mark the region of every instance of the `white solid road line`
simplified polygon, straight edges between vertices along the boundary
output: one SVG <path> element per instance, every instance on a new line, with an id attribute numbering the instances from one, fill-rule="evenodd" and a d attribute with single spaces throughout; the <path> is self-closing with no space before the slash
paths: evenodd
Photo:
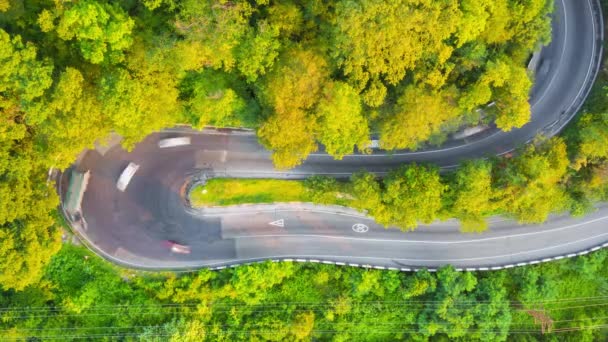
<path id="1" fill-rule="evenodd" d="M 593 32 L 596 33 L 596 28 L 595 24 L 593 7 L 591 3 L 592 0 L 587 0 L 588 7 L 592 18 L 591 23 L 593 27 Z M 589 65 L 587 72 L 585 76 L 585 81 L 582 83 L 586 84 L 591 72 L 593 67 L 592 61 Z M 575 100 L 568 109 L 569 111 L 575 103 L 578 98 L 584 90 L 585 87 L 581 87 L 575 98 Z M 592 39 L 592 47 L 593 52 L 591 56 L 591 60 L 593 61 L 596 47 L 596 39 Z M 560 126 L 557 130 L 559 132 L 564 126 L 568 124 L 569 120 Z M 582 107 L 582 102 L 581 105 Z"/>
<path id="2" fill-rule="evenodd" d="M 568 24 L 566 5 L 565 6 L 564 0 L 561 0 L 563 8 L 564 8 L 564 39 L 562 49 L 560 53 L 560 57 L 559 59 L 560 63 L 563 62 L 563 57 L 566 49 L 567 43 L 567 22 Z M 545 89 L 545 90 L 539 99 L 535 101 L 536 102 L 530 106 L 533 107 L 543 99 L 548 92 L 548 91 L 552 86 L 555 79 L 556 79 L 557 73 L 554 73 L 548 85 Z M 593 55 L 592 53 L 592 57 L 593 59 Z"/>
<path id="3" fill-rule="evenodd" d="M 495 255 L 480 257 L 465 258 L 451 259 L 414 259 L 392 258 L 385 258 L 381 257 L 378 259 L 402 260 L 422 262 L 443 262 L 448 263 L 458 261 L 473 261 L 491 259 L 502 258 L 511 256 L 531 254 L 537 252 L 545 251 L 571 245 L 600 237 L 608 236 L 608 233 L 603 233 L 598 235 L 597 235 L 586 238 L 568 242 L 563 244 L 555 245 L 538 249 L 529 250 L 518 252 L 499 255 Z M 378 257 L 366 257 L 362 256 L 360 257 L 345 255 L 341 256 L 336 256 L 342 258 L 366 258 L 375 259 Z M 588 253 L 592 250 L 586 250 L 577 254 L 579 255 L 583 255 Z M 249 236 L 248 239 L 254 238 L 254 236 Z M 396 241 L 388 240 L 391 242 L 398 242 Z M 362 240 L 367 240 L 365 239 L 359 239 Z"/>

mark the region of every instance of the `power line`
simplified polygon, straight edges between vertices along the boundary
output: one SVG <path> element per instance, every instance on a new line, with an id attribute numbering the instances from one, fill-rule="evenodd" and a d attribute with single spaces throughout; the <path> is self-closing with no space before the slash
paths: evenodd
<path id="1" fill-rule="evenodd" d="M 144 325 L 146 326 L 127 326 L 123 327 L 117 326 L 106 326 L 84 327 L 49 328 L 21 328 L 0 330 L 0 332 L 21 331 L 55 331 L 74 330 L 113 329 L 120 330 L 138 328 L 146 328 L 163 327 L 158 325 L 154 326 Z M 601 320 L 608 319 L 607 315 L 602 317 L 598 317 L 575 319 L 556 320 L 552 323 L 575 322 L 593 320 Z M 409 323 L 399 322 L 377 322 L 376 325 L 390 326 L 403 325 L 416 325 L 427 324 L 424 322 L 413 322 Z M 323 325 L 347 325 L 360 324 L 359 322 L 324 322 Z M 510 323 L 509 326 L 537 326 L 533 323 Z M 434 325 L 447 325 L 456 324 L 458 323 L 446 322 L 433 322 Z M 240 326 L 240 324 L 220 324 L 224 327 L 229 327 Z M 203 324 L 199 326 L 215 327 L 219 324 Z M 261 326 L 264 324 L 256 323 L 248 325 Z M 293 324 L 297 326 L 299 324 Z"/>
<path id="2" fill-rule="evenodd" d="M 69 335 L 62 335 L 58 336 L 52 335 L 48 335 L 30 336 L 48 340 L 51 339 L 81 339 L 117 337 L 141 337 L 143 333 L 111 333 L 91 334 Z M 365 331 L 343 330 L 311 330 L 311 334 L 347 333 L 354 334 L 380 334 L 415 333 L 421 333 L 420 329 L 396 329 L 386 330 L 370 329 L 366 326 Z M 513 334 L 542 334 L 537 330 L 515 330 L 509 331 L 482 329 L 449 329 L 441 331 L 441 333 L 449 334 L 454 332 L 463 333 L 492 334 L 502 333 Z M 270 330 L 224 330 L 219 332 L 205 331 L 204 334 L 209 335 L 221 335 L 240 334 L 244 335 L 259 334 L 265 334 L 276 335 L 290 332 L 290 330 L 277 328 Z M 554 330 L 552 333 L 564 333 L 576 331 L 603 329 L 608 328 L 608 323 L 599 325 L 563 328 Z M 173 334 L 146 334 L 145 337 L 166 337 L 173 336 Z M 6 339 L 22 339 L 22 337 L 5 336 Z M 160 328 L 162 326 L 155 326 Z"/>
<path id="3" fill-rule="evenodd" d="M 142 304 L 138 305 L 126 304 L 104 305 L 95 306 L 98 308 L 134 307 L 156 307 L 185 306 L 196 306 L 204 303 L 199 304 L 195 303 L 190 304 L 186 303 L 167 303 L 163 304 Z M 593 297 L 578 297 L 562 298 L 547 300 L 542 300 L 524 303 L 529 305 L 540 304 L 544 304 L 557 302 L 580 301 L 598 300 L 603 299 L 608 299 L 608 296 L 595 296 Z M 442 301 L 436 300 L 406 300 L 394 301 L 371 301 L 359 302 L 359 304 L 408 303 L 422 304 L 431 303 L 442 303 Z M 262 304 L 256 304 L 265 306 L 290 304 L 291 305 L 323 305 L 327 302 L 269 302 Z M 475 305 L 487 303 L 488 304 L 492 304 L 496 302 L 487 300 L 483 301 L 470 300 L 462 301 L 459 300 L 454 303 Z M 249 304 L 243 303 L 239 304 L 221 303 L 214 303 L 212 302 L 208 305 L 219 306 L 249 306 Z M 44 306 L 35 306 L 33 307 L 25 307 L 22 309 L 29 311 L 32 309 L 46 310 L 50 307 Z M 5 311 L 12 311 L 21 310 L 9 307 L 0 308 L 0 312 Z M 66 307 L 54 306 L 49 308 L 61 309 Z M 508 301 L 508 303 L 513 304 L 520 303 L 516 301 Z"/>
<path id="4" fill-rule="evenodd" d="M 272 302 L 252 305 L 245 303 L 181 303 L 134 305 L 130 304 L 100 305 L 88 310 L 105 310 L 121 308 L 126 308 L 130 309 L 137 308 L 154 308 L 152 309 L 164 308 L 197 307 L 203 305 L 214 307 L 228 307 L 232 308 L 237 307 L 266 307 L 290 305 L 315 306 L 335 306 L 337 303 L 319 302 Z M 376 305 L 393 304 L 399 306 L 430 305 L 436 305 L 443 304 L 443 301 L 401 300 L 403 301 L 372 301 L 349 303 L 352 305 Z M 523 303 L 528 306 L 539 305 L 543 304 L 546 305 L 576 301 L 595 301 L 604 299 L 608 299 L 608 296 L 599 296 L 597 297 L 579 297 L 529 302 Z M 0 314 L 5 313 L 30 312 L 40 311 L 45 312 L 62 310 L 68 307 L 55 306 L 51 307 L 38 306 L 39 307 L 9 308 L 11 307 L 0 308 Z M 450 305 L 468 306 L 493 305 L 500 301 L 455 301 Z M 520 305 L 522 303 L 515 301 L 503 301 L 511 305 Z"/>
<path id="5" fill-rule="evenodd" d="M 137 333 L 131 332 L 119 333 L 117 332 L 111 333 L 107 333 L 67 335 L 31 335 L 28 337 L 36 337 L 46 339 L 64 339 L 69 338 L 73 339 L 119 337 L 138 337 L 146 332 Z M 363 332 L 346 329 L 338 330 L 334 329 L 318 330 L 312 330 L 312 333 L 354 333 L 359 334 L 364 333 L 368 334 L 389 333 L 421 333 L 420 328 L 416 329 L 396 329 L 386 330 L 370 329 L 368 325 Z M 288 327 L 298 327 L 302 324 L 287 324 L 284 329 L 262 330 L 223 330 L 220 332 L 213 332 L 205 331 L 205 334 L 213 335 L 230 334 L 244 334 L 248 335 L 253 333 L 274 334 L 289 332 Z M 158 325 L 156 326 L 105 327 L 71 328 L 29 329 L 14 329 L 9 331 L 16 333 L 24 331 L 39 331 L 37 330 L 51 331 L 56 330 L 63 331 L 83 329 L 131 329 L 135 328 L 140 329 L 145 329 L 164 328 Z M 565 327 L 553 329 L 552 333 L 564 333 L 583 330 L 591 330 L 608 328 L 608 324 L 597 324 L 589 326 Z M 503 333 L 503 330 L 489 329 L 444 329 L 440 332 L 448 334 L 451 332 L 488 334 Z M 538 329 L 530 329 L 524 330 L 520 329 L 507 331 L 508 334 L 539 334 Z M 555 321 L 555 323 L 560 322 L 569 322 L 582 321 L 596 319 L 606 319 L 608 316 L 603 317 Z M 356 322 L 327 322 L 323 325 L 345 325 L 360 324 Z M 165 337 L 172 336 L 171 334 L 146 334 L 147 337 Z M 205 324 L 200 326 L 217 328 L 218 324 Z M 457 323 L 441 322 L 437 322 L 433 324 L 448 325 Z M 20 339 L 23 337 L 3 336 L 6 339 Z M 398 325 L 404 323 L 392 323 L 376 324 L 379 325 Z M 423 323 L 408 323 L 404 325 L 419 325 Z M 512 326 L 518 324 L 509 324 Z"/>
<path id="6" fill-rule="evenodd" d="M 75 317 L 112 316 L 125 314 L 125 311 L 109 310 L 104 312 L 104 310 L 93 310 L 93 312 L 67 313 L 48 314 L 38 315 L 21 315 L 28 312 L 16 312 L 19 316 L 9 318 L 16 319 L 43 318 L 60 317 Z M 252 310 L 247 310 L 248 313 L 281 312 L 286 310 L 274 307 L 268 308 L 261 307 L 261 309 L 256 306 L 244 306 L 238 305 L 231 308 L 220 310 L 214 310 L 213 313 L 229 313 L 236 308 L 255 308 Z M 136 311 L 131 313 L 142 315 L 167 314 L 178 313 L 184 313 L 178 310 L 182 307 L 170 307 L 160 311 L 159 308 L 152 307 L 145 311 Z M 598 303 L 582 305 L 553 308 L 544 308 L 544 310 L 549 312 L 590 307 L 607 306 L 608 302 L 603 303 Z M 293 312 L 302 312 L 330 307 L 329 308 L 340 306 L 340 303 L 321 305 L 305 308 L 307 307 L 296 308 L 288 311 Z M 397 305 L 392 305 L 387 308 L 395 309 L 395 307 L 410 307 L 422 304 L 401 303 Z M 523 308 L 511 308 L 512 311 L 520 311 L 524 312 L 529 309 Z M 425 307 L 443 305 L 443 303 L 424 304 Z M 452 302 L 449 306 L 463 309 L 467 309 Z M 357 303 L 345 303 L 348 305 L 355 308 L 359 306 Z M 479 304 L 479 306 L 488 305 L 493 305 L 498 303 L 492 303 L 488 304 Z M 196 306 L 192 306 L 188 308 L 196 308 Z M 465 306 L 470 306 L 473 304 L 468 304 Z M 6 311 L 3 316 L 7 316 Z M 364 307 L 368 305 L 360 305 Z"/>

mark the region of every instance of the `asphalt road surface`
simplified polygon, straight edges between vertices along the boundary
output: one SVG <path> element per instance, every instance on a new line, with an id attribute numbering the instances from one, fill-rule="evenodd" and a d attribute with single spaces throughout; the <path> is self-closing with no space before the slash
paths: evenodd
<path id="1" fill-rule="evenodd" d="M 512 221 L 496 218 L 492 220 L 489 231 L 482 234 L 461 234 L 456 221 L 440 222 L 409 232 L 383 228 L 361 213 L 346 208 L 306 205 L 259 205 L 195 210 L 187 207 L 183 201 L 184 185 L 191 176 L 301 178 L 314 174 L 346 177 L 360 169 L 382 174 L 406 162 L 429 162 L 446 169 L 454 168 L 461 160 L 504 154 L 527 142 L 539 133 L 551 135 L 559 131 L 580 107 L 596 75 L 601 55 L 603 25 L 598 3 L 591 0 L 557 0 L 553 23 L 552 43 L 541 51 L 534 88 L 531 93 L 532 121 L 522 128 L 507 132 L 492 129 L 463 140 L 451 140 L 440 148 L 365 155 L 354 154 L 338 162 L 321 152 L 312 155 L 298 168 L 286 172 L 273 169 L 269 152 L 258 144 L 255 136 L 250 132 L 207 130 L 203 132 L 175 129 L 150 135 L 129 154 L 117 145 L 106 151 L 90 150 L 74 167 L 91 171 L 91 177 L 81 205 L 86 224 L 74 226 L 93 249 L 108 259 L 126 266 L 151 269 L 183 269 L 231 265 L 270 259 L 296 259 L 404 269 L 424 267 L 433 268 L 448 264 L 461 268 L 491 269 L 503 266 L 511 267 L 527 262 L 567 256 L 608 242 L 608 207 L 602 206 L 594 213 L 582 219 L 560 216 L 552 217 L 545 225 L 521 226 Z M 130 161 L 141 165 L 124 193 L 116 190 L 116 180 Z M 160 139 L 187 135 L 192 137 L 192 145 L 163 149 L 157 147 Z M 166 239 L 191 246 L 191 254 L 173 254 L 165 244 Z"/>

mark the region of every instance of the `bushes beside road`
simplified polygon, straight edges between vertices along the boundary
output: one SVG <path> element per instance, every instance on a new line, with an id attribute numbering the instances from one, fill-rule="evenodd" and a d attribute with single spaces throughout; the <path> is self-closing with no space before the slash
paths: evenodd
<path id="1" fill-rule="evenodd" d="M 500 214 L 514 219 L 521 223 L 541 223 L 552 213 L 569 212 L 575 215 L 581 215 L 593 209 L 593 202 L 605 198 L 608 188 L 608 169 L 605 161 L 608 149 L 608 121 L 602 125 L 600 121 L 608 116 L 585 114 L 570 129 L 580 134 L 575 137 L 567 135 L 568 140 L 558 137 L 549 139 L 539 138 L 533 143 L 521 148 L 513 157 L 492 158 L 487 160 L 474 160 L 463 163 L 456 171 L 440 174 L 438 168 L 426 165 L 406 165 L 389 173 L 383 180 L 365 172 L 353 175 L 348 182 L 340 182 L 330 178 L 315 176 L 304 181 L 231 179 L 212 179 L 206 186 L 193 188 L 191 201 L 195 205 L 222 205 L 252 203 L 264 203 L 296 201 L 344 205 L 366 211 L 381 224 L 398 227 L 405 230 L 414 229 L 421 223 L 430 223 L 438 219 L 456 218 L 460 220 L 464 231 L 482 232 L 487 226 L 485 220 L 488 216 Z M 569 157 L 566 141 L 570 143 L 571 152 Z"/>
<path id="2" fill-rule="evenodd" d="M 75 341 L 86 340 L 163 341 L 196 342 L 200 341 L 301 340 L 366 341 L 450 339 L 494 341 L 530 341 L 535 340 L 602 341 L 608 337 L 602 326 L 608 316 L 608 300 L 603 295 L 608 284 L 608 251 L 602 250 L 590 255 L 538 265 L 486 273 L 457 272 L 448 266 L 435 273 L 424 271 L 408 273 L 317 264 L 279 263 L 268 262 L 218 271 L 203 270 L 182 275 L 136 273 L 115 268 L 80 248 L 67 245 L 52 259 L 41 280 L 20 291 L 0 291 L 0 340 L 48 340 Z M 541 337 L 541 320 L 556 333 Z M 536 324 L 532 314 L 539 317 Z"/>
<path id="3" fill-rule="evenodd" d="M 408 165 L 394 171 L 383 180 L 364 172 L 355 175 L 345 184 L 321 177 L 314 177 L 308 181 L 294 186 L 319 194 L 347 194 L 337 202 L 335 196 L 318 196 L 311 198 L 308 194 L 300 197 L 300 201 L 311 201 L 321 204 L 345 204 L 343 199 L 348 197 L 348 205 L 368 212 L 382 224 L 398 226 L 404 229 L 415 229 L 418 223 L 430 222 L 436 219 L 459 218 L 464 231 L 483 231 L 487 226 L 484 218 L 501 213 L 522 223 L 541 223 L 552 213 L 569 212 L 574 215 L 583 215 L 593 209 L 593 202 L 608 200 L 608 69 L 602 68 L 580 115 L 571 122 L 560 136 L 549 139 L 540 137 L 532 144 L 522 147 L 512 156 L 468 161 L 462 164 L 457 171 L 441 174 L 436 167 L 424 165 Z M 232 180 L 237 183 L 244 180 Z"/>
<path id="4" fill-rule="evenodd" d="M 235 179 L 217 178 L 209 179 L 204 185 L 200 184 L 193 187 L 189 195 L 189 200 L 192 206 L 216 206 L 242 204 L 249 204 L 283 202 L 303 202 L 330 203 L 348 206 L 350 202 L 344 185 L 331 178 L 322 178 L 318 177 L 303 181 L 268 179 Z"/>

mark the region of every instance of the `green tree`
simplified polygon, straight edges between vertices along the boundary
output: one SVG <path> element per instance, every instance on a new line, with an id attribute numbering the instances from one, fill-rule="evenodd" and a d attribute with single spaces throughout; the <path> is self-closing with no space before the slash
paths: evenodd
<path id="1" fill-rule="evenodd" d="M 489 339 L 495 341 L 504 341 L 508 339 L 509 331 L 512 326 L 512 311 L 509 296 L 508 287 L 504 284 L 506 275 L 503 272 L 482 278 L 478 276 L 478 283 L 472 295 L 477 304 L 468 308 L 474 317 L 475 327 L 466 337 L 474 340 L 480 340 Z"/>
<path id="2" fill-rule="evenodd" d="M 105 62 L 114 64 L 122 61 L 124 57 L 123 51 L 128 49 L 132 43 L 132 31 L 134 27 L 134 21 L 119 5 L 89 0 L 80 0 L 82 1 L 55 2 L 55 7 L 50 10 L 43 10 L 38 17 L 38 24 L 43 32 L 55 32 L 60 39 L 67 41 L 75 40 L 78 48 L 83 58 L 94 64 Z"/>
<path id="3" fill-rule="evenodd" d="M 428 91 L 422 86 L 409 86 L 404 89 L 403 93 L 398 99 L 394 114 L 387 116 L 380 126 L 380 139 L 382 147 L 389 150 L 406 148 L 411 149 L 416 149 L 420 143 L 428 139 L 432 134 L 437 132 L 443 123 L 452 118 L 457 114 L 456 109 L 449 103 L 455 94 L 453 91 Z"/>
<path id="4" fill-rule="evenodd" d="M 576 123 L 576 148 L 575 167 L 579 168 L 590 163 L 600 162 L 608 158 L 608 114 L 603 113 L 599 114 L 584 113 Z"/>
<path id="5" fill-rule="evenodd" d="M 452 181 L 448 186 L 448 191 L 444 197 L 447 202 L 447 216 L 458 218 L 461 222 L 462 231 L 472 231 L 479 232 L 485 230 L 487 226 L 484 216 L 492 212 L 495 208 L 493 201 L 492 178 L 492 165 L 489 161 L 481 160 L 464 162 L 456 172 Z"/>
<path id="6" fill-rule="evenodd" d="M 477 279 L 472 273 L 466 272 L 457 272 L 451 267 L 444 267 L 437 272 L 437 287 L 431 295 L 431 299 L 435 305 L 427 305 L 418 317 L 419 331 L 424 335 L 429 337 L 437 334 L 446 334 L 450 339 L 461 338 L 467 336 L 467 332 L 475 323 L 475 318 L 472 311 L 465 306 L 459 304 L 463 302 L 468 302 L 472 299 L 471 294 L 477 284 Z"/>
<path id="7" fill-rule="evenodd" d="M 36 124 L 42 121 L 44 117 L 26 115 L 26 113 L 39 109 L 37 101 L 52 84 L 51 75 L 53 68 L 49 60 L 38 60 L 37 51 L 33 43 L 24 44 L 20 36 L 11 37 L 8 33 L 0 29 L 0 79 L 0 108 L 4 116 L 9 120 L 17 115 L 24 116 L 28 124 Z"/>
<path id="8" fill-rule="evenodd" d="M 488 20 L 490 16 L 488 9 L 491 5 L 489 2 L 482 0 L 465 0 L 460 2 L 460 9 L 462 13 L 460 24 L 456 33 L 457 39 L 457 47 L 460 47 L 469 42 L 478 40 L 480 35 L 486 30 Z"/>
<path id="9" fill-rule="evenodd" d="M 496 169 L 497 173 L 498 196 L 500 207 L 508 213 L 514 215 L 520 222 L 535 223 L 543 222 L 551 212 L 565 210 L 568 198 L 561 183 L 568 170 L 569 162 L 564 141 L 559 138 L 553 138 L 546 141 L 538 141 L 534 144 L 527 145 L 517 158 L 505 161 L 506 165 L 501 165 Z"/>
<path id="10" fill-rule="evenodd" d="M 374 217 L 379 217 L 383 209 L 382 196 L 382 190 L 379 183 L 376 179 L 375 175 L 365 172 L 354 173 L 351 177 L 352 195 L 353 193 L 354 198 L 353 207 L 363 210 L 367 210 Z"/>
<path id="11" fill-rule="evenodd" d="M 36 146 L 40 150 L 39 154 L 46 159 L 45 163 L 60 169 L 68 168 L 76 156 L 84 149 L 93 147 L 94 138 L 102 138 L 110 133 L 111 128 L 106 121 L 106 116 L 103 112 L 101 105 L 97 98 L 97 90 L 95 85 L 86 82 L 81 72 L 73 68 L 67 68 L 59 76 L 47 98 L 43 101 L 46 120 L 41 123 L 38 130 Z"/>
<path id="12" fill-rule="evenodd" d="M 180 110 L 177 86 L 174 79 L 168 74 L 159 74 L 151 70 L 140 70 L 136 74 L 124 69 L 116 68 L 111 72 L 106 73 L 101 77 L 99 88 L 103 111 L 107 114 L 114 130 L 124 137 L 123 145 L 129 148 L 133 146 L 151 132 L 159 130 L 173 125 Z"/>
<path id="13" fill-rule="evenodd" d="M 0 196 L 0 255 L 4 261 L 0 269 L 0 282 L 4 289 L 14 289 L 21 290 L 40 279 L 43 267 L 60 246 L 60 233 L 49 213 L 58 205 L 56 193 L 45 181 L 46 167 L 37 153 L 34 143 L 35 125 L 44 120 L 39 101 L 52 82 L 51 75 L 52 69 L 48 60 L 40 61 L 37 57 L 37 52 L 33 44 L 23 44 L 19 35 L 11 38 L 5 31 L 0 30 L 0 114 Z"/>
<path id="14" fill-rule="evenodd" d="M 267 75 L 260 95 L 269 114 L 269 118 L 264 122 L 258 131 L 259 139 L 265 146 L 273 151 L 272 159 L 278 168 L 289 168 L 297 165 L 310 153 L 316 150 L 315 133 L 317 129 L 317 123 L 312 112 L 321 92 L 323 85 L 328 77 L 327 64 L 322 56 L 314 51 L 300 48 L 295 48 L 286 52 L 275 65 L 271 73 Z"/>
<path id="15" fill-rule="evenodd" d="M 460 15 L 457 2 L 420 2 L 414 5 L 408 1 L 392 1 L 388 3 L 369 0 L 341 1 L 336 4 L 336 17 L 331 33 L 325 33 L 332 38 L 331 50 L 333 57 L 357 90 L 364 90 L 370 82 L 375 85 L 370 90 L 376 93 L 386 84 L 395 85 L 405 77 L 407 71 L 412 70 L 424 60 L 436 58 L 438 66 L 447 61 L 453 50 L 445 41 L 456 32 Z M 377 94 L 372 101 L 366 101 L 369 106 L 377 106 L 383 101 Z M 421 26 L 427 29 L 421 30 Z"/>
<path id="16" fill-rule="evenodd" d="M 403 229 L 413 229 L 417 226 L 419 222 L 426 223 L 430 223 L 437 218 L 438 213 L 441 208 L 441 197 L 446 187 L 442 183 L 437 169 L 426 166 L 421 166 L 413 164 L 403 167 L 391 172 L 384 181 L 385 190 L 382 199 L 385 204 L 388 215 L 388 220 L 380 222 L 386 225 L 390 224 L 394 224 Z"/>
<path id="17" fill-rule="evenodd" d="M 277 1 L 267 8 L 268 12 L 268 21 L 271 26 L 279 30 L 281 36 L 287 40 L 293 35 L 297 35 L 305 28 L 303 15 L 302 11 L 298 5 L 291 1 Z"/>
<path id="18" fill-rule="evenodd" d="M 185 38 L 179 46 L 183 53 L 191 55 L 190 65 L 185 69 L 196 70 L 204 66 L 220 69 L 231 70 L 237 63 L 235 56 L 235 50 L 244 39 L 249 29 L 248 22 L 254 8 L 246 1 L 210 0 L 186 0 L 179 3 L 179 14 L 175 22 L 176 31 Z M 250 72 L 251 65 L 245 67 L 246 72 Z M 259 58 L 262 50 L 256 53 Z"/>
<path id="19" fill-rule="evenodd" d="M 10 0 L 1 0 L 0 3 L 0 12 L 3 12 L 7 11 L 10 7 Z"/>
<path id="20" fill-rule="evenodd" d="M 507 0 L 500 0 L 487 3 L 487 8 L 489 15 L 486 27 L 481 36 L 487 43 L 494 44 L 503 44 L 510 42 L 511 53 L 515 55 L 519 61 L 526 58 L 525 53 L 536 48 L 536 44 L 542 43 L 546 44 L 550 40 L 551 20 L 550 14 L 553 9 L 553 2 L 544 0 L 531 0 L 524 3 L 514 3 Z"/>
<path id="21" fill-rule="evenodd" d="M 359 96 L 355 90 L 347 84 L 339 82 L 326 84 L 323 94 L 316 108 L 317 115 L 319 116 L 319 141 L 325 145 L 327 153 L 333 156 L 337 159 L 341 159 L 344 155 L 352 153 L 356 145 L 360 149 L 364 149 L 369 142 L 369 130 L 367 121 L 363 115 Z"/>
<path id="22" fill-rule="evenodd" d="M 0 258 L 5 261 L 0 268 L 0 283 L 4 289 L 22 290 L 26 287 L 39 281 L 45 266 L 61 246 L 61 232 L 56 226 L 53 218 L 49 215 L 59 204 L 54 189 L 45 183 L 43 170 L 37 168 L 29 172 L 25 169 L 18 170 L 22 177 L 32 177 L 19 187 L 11 188 L 12 192 L 18 192 L 17 198 L 5 198 L 4 193 L 4 184 L 0 189 L 0 201 L 4 204 L 16 200 L 23 201 L 19 204 L 27 209 L 27 213 L 14 218 L 10 222 L 0 223 Z M 8 205 L 5 209 L 12 209 Z"/>
<path id="23" fill-rule="evenodd" d="M 259 21 L 256 30 L 251 29 L 246 33 L 243 40 L 236 49 L 235 56 L 237 63 L 237 67 L 240 73 L 246 77 L 249 82 L 255 82 L 260 75 L 264 75 L 272 66 L 275 60 L 278 56 L 281 45 L 279 38 L 280 29 L 272 25 L 265 21 Z"/>
<path id="24" fill-rule="evenodd" d="M 480 82 L 490 85 L 493 89 L 493 94 L 498 112 L 496 119 L 496 126 L 504 131 L 508 131 L 513 128 L 518 128 L 529 122 L 530 116 L 530 106 L 528 100 L 532 83 L 525 68 L 508 61 L 500 59 L 496 61 L 488 63 L 487 69 Z"/>
<path id="25" fill-rule="evenodd" d="M 243 126 L 246 115 L 245 111 L 250 110 L 247 106 L 246 101 L 233 89 L 228 75 L 224 73 L 209 69 L 207 69 L 199 73 L 193 74 L 182 85 L 182 93 L 186 93 L 189 98 L 186 104 L 186 115 L 193 126 L 200 129 L 209 124 L 217 126 L 229 126 L 238 127 Z"/>

